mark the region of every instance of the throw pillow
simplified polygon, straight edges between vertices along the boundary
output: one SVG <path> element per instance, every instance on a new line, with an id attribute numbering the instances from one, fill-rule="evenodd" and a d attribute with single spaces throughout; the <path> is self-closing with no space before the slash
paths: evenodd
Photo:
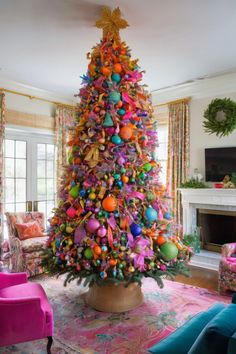
<path id="1" fill-rule="evenodd" d="M 17 230 L 19 239 L 21 240 L 25 240 L 29 238 L 40 237 L 45 236 L 42 231 L 41 228 L 37 222 L 31 222 L 29 223 L 16 223 L 15 226 Z"/>
<path id="2" fill-rule="evenodd" d="M 211 353 L 217 353 L 226 354 L 230 337 L 235 333 L 236 329 L 236 304 L 230 304 L 213 318 L 203 330 L 187 354 L 197 354 L 202 353 L 200 354 Z"/>

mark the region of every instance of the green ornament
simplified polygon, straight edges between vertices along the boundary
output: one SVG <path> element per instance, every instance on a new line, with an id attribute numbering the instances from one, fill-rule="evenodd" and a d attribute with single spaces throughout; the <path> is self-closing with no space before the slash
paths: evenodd
<path id="1" fill-rule="evenodd" d="M 114 258 L 118 258 L 118 253 L 115 251 L 112 252 Z"/>
<path id="2" fill-rule="evenodd" d="M 114 123 L 110 114 L 108 113 L 106 113 L 105 116 L 105 118 L 103 122 L 102 126 L 106 128 L 109 127 L 113 127 L 114 125 Z"/>
<path id="3" fill-rule="evenodd" d="M 77 198 L 77 197 L 79 193 L 79 186 L 77 185 L 75 186 L 73 186 L 69 192 L 70 196 L 74 198 L 74 199 Z"/>
<path id="4" fill-rule="evenodd" d="M 108 99 L 109 103 L 113 103 L 115 104 L 119 102 L 121 98 L 120 92 L 116 91 L 111 91 L 108 96 Z"/>
<path id="5" fill-rule="evenodd" d="M 155 198 L 154 194 L 152 194 L 154 193 L 150 191 L 148 192 L 147 193 L 147 200 L 150 201 L 154 200 Z"/>
<path id="6" fill-rule="evenodd" d="M 129 183 L 135 183 L 135 178 L 133 177 L 131 177 L 129 181 L 131 182 Z"/>
<path id="7" fill-rule="evenodd" d="M 138 178 L 142 180 L 145 179 L 146 175 L 144 172 L 141 172 L 138 177 Z"/>
<path id="8" fill-rule="evenodd" d="M 86 248 L 84 252 L 85 257 L 90 260 L 91 259 L 93 259 L 93 253 L 91 248 Z"/>
<path id="9" fill-rule="evenodd" d="M 71 164 L 72 164 L 73 160 L 71 153 L 68 157 L 68 163 Z"/>
<path id="10" fill-rule="evenodd" d="M 66 226 L 65 224 L 61 224 L 60 226 L 60 230 L 63 231 L 65 230 Z"/>
<path id="11" fill-rule="evenodd" d="M 124 267 L 125 266 L 121 263 L 119 263 L 118 267 L 119 269 L 123 269 Z"/>
<path id="12" fill-rule="evenodd" d="M 126 170 L 123 166 L 120 171 L 123 175 L 126 171 Z"/>
<path id="13" fill-rule="evenodd" d="M 150 262 L 150 265 L 153 269 L 155 267 L 155 263 L 154 262 Z"/>
<path id="14" fill-rule="evenodd" d="M 99 218 L 103 216 L 103 211 L 99 211 L 97 215 L 98 215 Z"/>
<path id="15" fill-rule="evenodd" d="M 173 242 L 169 241 L 165 243 L 160 247 L 161 252 L 166 260 L 169 261 L 176 258 L 178 254 L 178 249 L 176 245 Z"/>
<path id="16" fill-rule="evenodd" d="M 145 163 L 143 166 L 144 171 L 147 172 L 151 171 L 152 167 L 153 166 L 149 163 Z"/>

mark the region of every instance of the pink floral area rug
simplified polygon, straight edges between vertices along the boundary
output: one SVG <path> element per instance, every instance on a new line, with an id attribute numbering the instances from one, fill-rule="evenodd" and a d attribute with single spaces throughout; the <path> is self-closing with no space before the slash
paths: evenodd
<path id="1" fill-rule="evenodd" d="M 54 309 L 55 328 L 54 341 L 51 354 L 136 354 L 147 353 L 147 349 L 168 335 L 196 314 L 207 309 L 216 302 L 230 302 L 230 297 L 219 296 L 216 292 L 211 292 L 204 289 L 165 280 L 165 286 L 160 290 L 155 281 L 148 279 L 143 280 L 143 290 L 145 297 L 144 303 L 138 308 L 129 312 L 118 314 L 104 313 L 94 310 L 84 303 L 85 287 L 77 286 L 75 281 L 65 288 L 63 284 L 63 279 L 49 278 L 45 277 L 36 279 L 43 286 Z M 46 340 L 31 342 L 0 348 L 0 354 L 46 354 Z"/>

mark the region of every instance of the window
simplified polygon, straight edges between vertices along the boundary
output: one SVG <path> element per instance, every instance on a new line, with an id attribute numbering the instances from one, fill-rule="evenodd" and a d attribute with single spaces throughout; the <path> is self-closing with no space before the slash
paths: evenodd
<path id="1" fill-rule="evenodd" d="M 27 135 L 25 131 L 6 129 L 4 149 L 5 174 L 4 183 L 4 208 L 6 212 L 33 211 L 40 211 L 44 213 L 46 221 L 49 218 L 52 210 L 55 205 L 55 172 L 54 155 L 55 151 L 54 138 L 52 135 L 40 134 L 30 131 Z M 4 233 L 6 233 L 6 227 Z"/>

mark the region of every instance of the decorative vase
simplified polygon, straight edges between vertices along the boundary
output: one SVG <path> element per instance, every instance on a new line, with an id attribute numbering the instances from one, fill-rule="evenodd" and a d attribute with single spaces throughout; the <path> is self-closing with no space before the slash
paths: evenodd
<path id="1" fill-rule="evenodd" d="M 128 311 L 136 308 L 142 304 L 143 300 L 143 296 L 141 288 L 138 283 L 131 283 L 128 287 L 124 287 L 125 283 L 116 284 L 112 283 L 108 283 L 101 286 L 99 286 L 95 283 L 94 285 L 90 287 L 88 292 L 86 294 L 85 299 L 86 303 L 96 310 L 104 312 L 113 312 L 118 313 Z"/>

